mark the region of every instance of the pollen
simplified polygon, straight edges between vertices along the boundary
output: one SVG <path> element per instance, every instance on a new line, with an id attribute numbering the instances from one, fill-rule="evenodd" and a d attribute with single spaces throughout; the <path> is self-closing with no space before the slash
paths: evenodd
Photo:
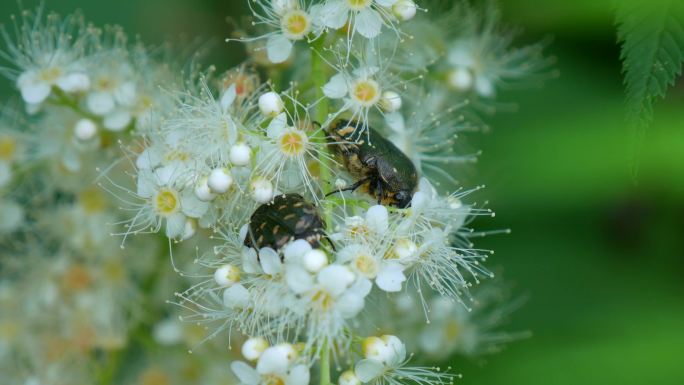
<path id="1" fill-rule="evenodd" d="M 347 0 L 348 5 L 350 9 L 358 11 L 358 10 L 362 10 L 371 6 L 372 0 Z"/>
<path id="2" fill-rule="evenodd" d="M 177 192 L 173 190 L 167 188 L 163 188 L 158 191 L 154 198 L 154 206 L 157 213 L 162 216 L 169 216 L 173 214 L 178 211 L 180 206 Z"/>
<path id="3" fill-rule="evenodd" d="M 15 139 L 9 136 L 0 137 L 0 160 L 8 162 L 13 160 L 16 155 L 17 151 L 17 144 Z"/>
<path id="4" fill-rule="evenodd" d="M 94 187 L 92 187 L 85 190 L 80 193 L 78 198 L 79 202 L 85 213 L 90 214 L 94 214 L 102 212 L 106 209 L 107 205 L 106 200 L 104 196 L 100 190 Z"/>
<path id="5" fill-rule="evenodd" d="M 308 34 L 311 28 L 311 25 L 309 17 L 303 10 L 292 10 L 284 15 L 281 22 L 283 33 L 289 38 L 293 40 L 299 40 Z"/>
<path id="6" fill-rule="evenodd" d="M 365 254 L 357 256 L 354 262 L 354 266 L 360 273 L 369 278 L 374 278 L 377 274 L 377 264 L 373 257 Z"/>
<path id="7" fill-rule="evenodd" d="M 279 145 L 281 152 L 290 157 L 297 156 L 301 155 L 305 150 L 308 142 L 308 138 L 306 134 L 302 131 L 295 129 L 291 129 L 282 134 L 279 140 Z"/>
<path id="8" fill-rule="evenodd" d="M 323 311 L 327 311 L 332 307 L 333 303 L 333 299 L 330 294 L 323 290 L 317 290 L 313 295 L 311 299 L 312 303 L 317 303 Z"/>
<path id="9" fill-rule="evenodd" d="M 379 84 L 375 80 L 371 79 L 360 79 L 355 81 L 352 85 L 351 94 L 354 100 L 360 104 L 368 107 L 374 105 L 379 101 L 381 96 L 381 92 Z"/>
<path id="10" fill-rule="evenodd" d="M 62 70 L 58 67 L 50 67 L 43 70 L 39 72 L 39 78 L 44 81 L 50 83 L 57 81 L 62 75 Z"/>

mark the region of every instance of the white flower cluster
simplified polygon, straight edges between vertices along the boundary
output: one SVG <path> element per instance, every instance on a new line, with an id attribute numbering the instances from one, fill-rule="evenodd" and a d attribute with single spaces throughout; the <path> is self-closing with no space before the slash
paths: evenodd
<path id="1" fill-rule="evenodd" d="M 24 11 L 12 33 L 2 32 L 6 44 L 0 56 L 10 64 L 1 71 L 17 86 L 24 108 L 8 108 L 0 121 L 0 275 L 9 270 L 11 278 L 0 287 L 0 299 L 17 311 L 0 314 L 0 361 L 29 363 L 13 383 L 59 384 L 98 373 L 103 383 L 129 379 L 124 357 L 129 351 L 159 354 L 136 366 L 138 383 L 163 383 L 170 375 L 202 371 L 201 383 L 225 383 L 225 374 L 213 375 L 228 355 L 211 351 L 205 359 L 187 360 L 162 347 L 193 348 L 226 331 L 239 342 L 243 359 L 229 365 L 235 377 L 243 385 L 307 385 L 315 375 L 322 384 L 390 384 L 450 384 L 458 376 L 431 366 L 412 366 L 403 341 L 437 358 L 453 353 L 478 354 L 483 346 L 512 340 L 490 332 L 496 326 L 467 315 L 484 300 L 471 287 L 494 275 L 483 265 L 490 252 L 474 248 L 470 224 L 475 216 L 494 216 L 490 210 L 464 200 L 480 187 L 464 190 L 456 164 L 476 158 L 463 148 L 457 135 L 483 126 L 476 116 L 479 102 L 493 99 L 506 82 L 537 74 L 548 62 L 532 60 L 541 47 L 510 50 L 510 36 L 496 27 L 497 13 L 487 7 L 481 13 L 463 4 L 444 14 L 463 28 L 441 30 L 422 6 L 411 0 L 248 0 L 254 36 L 239 38 L 254 49 L 245 63 L 228 71 L 200 70 L 193 60 L 188 71 L 139 43 L 130 44 L 119 27 L 95 28 L 78 15 L 65 18 Z M 42 312 L 52 313 L 25 336 L 5 332 Z M 175 291 L 177 307 L 169 315 L 162 298 Z M 450 333 L 454 317 L 468 338 Z M 331 361 L 347 364 L 347 370 L 331 374 Z M 385 314 L 402 314 L 405 324 L 386 319 Z M 380 328 L 400 335 L 371 336 Z M 50 349 L 34 354 L 37 347 L 51 342 Z M 433 328 L 415 327 L 429 319 Z M 369 330 L 365 321 L 374 319 L 375 329 Z M 12 301 L 21 292 L 26 303 Z M 161 262 L 170 253 L 171 264 Z"/>

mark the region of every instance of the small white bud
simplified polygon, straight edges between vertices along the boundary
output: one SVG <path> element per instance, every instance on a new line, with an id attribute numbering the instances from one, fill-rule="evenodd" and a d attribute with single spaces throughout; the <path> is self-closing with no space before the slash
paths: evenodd
<path id="1" fill-rule="evenodd" d="M 192 218 L 188 218 L 185 222 L 183 233 L 181 239 L 183 241 L 192 238 L 196 233 L 197 228 L 197 224 L 196 220 Z"/>
<path id="2" fill-rule="evenodd" d="M 360 380 L 353 371 L 349 370 L 342 373 L 339 378 L 339 385 L 361 385 L 361 381 Z"/>
<path id="3" fill-rule="evenodd" d="M 250 189 L 251 187 L 252 195 L 256 202 L 263 204 L 268 202 L 272 200 L 273 196 L 274 190 L 272 183 L 268 180 L 263 178 L 257 178 L 251 182 Z"/>
<path id="4" fill-rule="evenodd" d="M 402 105 L 402 100 L 401 96 L 397 93 L 392 91 L 384 91 L 380 101 L 380 105 L 383 110 L 387 112 L 394 112 L 400 109 Z"/>
<path id="5" fill-rule="evenodd" d="M 346 180 L 339 178 L 338 177 L 335 181 L 335 188 L 339 190 L 344 189 L 348 184 Z"/>
<path id="6" fill-rule="evenodd" d="M 227 287 L 239 282 L 240 278 L 240 271 L 237 267 L 227 264 L 220 267 L 215 271 L 214 276 L 214 280 L 218 285 L 223 287 Z"/>
<path id="7" fill-rule="evenodd" d="M 252 337 L 247 340 L 243 345 L 241 350 L 242 354 L 246 359 L 250 361 L 254 361 L 258 360 L 261 355 L 269 346 L 267 340 L 262 337 Z"/>
<path id="8" fill-rule="evenodd" d="M 449 72 L 448 77 L 448 82 L 450 86 L 457 90 L 462 91 L 466 91 L 471 89 L 473 85 L 474 81 L 472 74 L 468 69 L 464 68 L 456 68 Z"/>
<path id="9" fill-rule="evenodd" d="M 392 335 L 384 335 L 380 337 L 369 337 L 365 339 L 362 344 L 363 353 L 366 358 L 378 360 L 384 363 L 395 362 L 398 358 L 402 358 L 401 355 L 405 353 L 405 348 L 400 339 Z"/>
<path id="10" fill-rule="evenodd" d="M 417 11 L 417 7 L 413 0 L 399 0 L 392 6 L 392 10 L 394 14 L 399 20 L 403 21 L 407 21 L 415 17 Z"/>
<path id="11" fill-rule="evenodd" d="M 208 177 L 204 177 L 199 180 L 195 186 L 194 192 L 196 197 L 200 200 L 206 202 L 213 200 L 216 196 L 211 190 L 208 184 Z"/>
<path id="12" fill-rule="evenodd" d="M 97 125 L 92 120 L 83 118 L 79 120 L 74 127 L 74 134 L 77 139 L 83 141 L 88 141 L 95 137 L 97 133 Z"/>
<path id="13" fill-rule="evenodd" d="M 233 183 L 233 178 L 231 174 L 229 169 L 225 168 L 218 168 L 213 170 L 212 170 L 208 178 L 207 184 L 210 189 L 212 193 L 221 194 L 227 192 Z"/>
<path id="14" fill-rule="evenodd" d="M 312 273 L 315 273 L 319 271 L 328 264 L 328 259 L 326 254 L 322 250 L 316 249 L 312 249 L 304 254 L 303 260 L 303 264 L 306 270 Z"/>
<path id="15" fill-rule="evenodd" d="M 258 104 L 261 113 L 269 117 L 274 117 L 281 113 L 284 108 L 284 104 L 280 96 L 276 93 L 271 91 L 263 94 L 259 97 Z"/>
<path id="16" fill-rule="evenodd" d="M 236 166 L 245 166 L 250 163 L 251 155 L 251 148 L 247 144 L 243 143 L 238 143 L 234 145 L 230 148 L 229 158 L 231 163 Z"/>

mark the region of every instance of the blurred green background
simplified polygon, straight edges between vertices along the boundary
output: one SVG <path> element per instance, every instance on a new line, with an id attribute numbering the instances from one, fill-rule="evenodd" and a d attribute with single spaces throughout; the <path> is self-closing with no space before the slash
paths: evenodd
<path id="1" fill-rule="evenodd" d="M 501 99 L 517 101 L 518 110 L 486 118 L 494 129 L 488 134 L 469 135 L 471 143 L 484 151 L 472 184 L 486 183 L 485 195 L 498 217 L 478 222 L 480 228 L 512 228 L 512 235 L 487 237 L 478 244 L 497 251 L 492 260 L 516 286 L 516 292 L 529 294 L 529 302 L 515 314 L 509 329 L 533 331 L 534 337 L 511 345 L 504 353 L 481 360 L 452 362 L 452 366 L 465 375 L 460 385 L 574 384 L 684 384 L 684 168 L 684 82 L 681 78 L 666 100 L 657 105 L 654 124 L 638 142 L 624 122 L 622 80 L 611 5 L 606 1 L 541 2 L 533 0 L 503 0 L 501 4 L 505 21 L 524 27 L 521 39 L 531 41 L 548 35 L 555 38 L 548 52 L 556 56 L 560 77 L 547 83 L 544 88 L 504 93 Z M 236 64 L 244 53 L 239 45 L 223 43 L 231 28 L 226 16 L 245 14 L 245 0 L 122 0 L 106 2 L 87 0 L 45 0 L 47 7 L 65 14 L 79 8 L 95 24 L 118 23 L 150 44 L 181 35 L 215 41 L 209 60 L 221 66 Z M 17 8 L 16 1 L 1 0 L 0 13 L 4 22 Z M 5 81 L 0 88 L 3 101 L 9 97 L 11 88 Z M 635 158 L 640 165 L 636 176 L 631 172 Z M 34 3 L 23 1 L 25 8 Z"/>

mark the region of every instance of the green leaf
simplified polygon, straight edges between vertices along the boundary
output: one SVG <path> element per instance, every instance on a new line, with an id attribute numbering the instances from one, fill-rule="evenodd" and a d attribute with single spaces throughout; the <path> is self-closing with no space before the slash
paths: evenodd
<path id="1" fill-rule="evenodd" d="M 664 97 L 668 88 L 673 85 L 676 78 L 681 74 L 684 57 L 684 0 L 618 0 L 617 16 L 618 30 L 618 38 L 622 45 L 621 57 L 625 76 L 627 112 L 628 121 L 638 127 L 648 127 L 653 119 L 653 103 L 656 99 Z"/>

